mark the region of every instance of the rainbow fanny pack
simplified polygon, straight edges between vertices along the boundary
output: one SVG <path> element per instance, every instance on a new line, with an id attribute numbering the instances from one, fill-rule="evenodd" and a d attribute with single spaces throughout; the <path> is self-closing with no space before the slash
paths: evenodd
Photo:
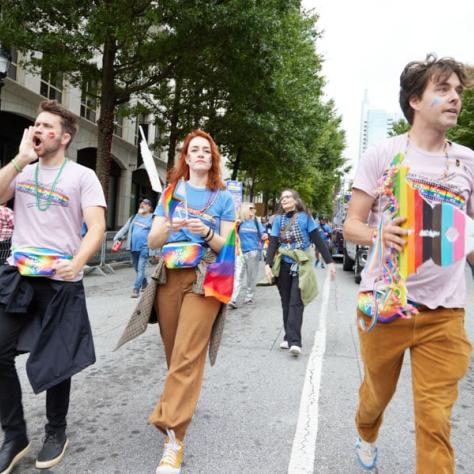
<path id="1" fill-rule="evenodd" d="M 63 254 L 51 249 L 35 247 L 23 247 L 21 248 L 13 248 L 12 250 L 13 264 L 17 267 L 20 274 L 24 276 L 45 276 L 49 277 L 55 274 L 55 264 L 59 261 L 72 259 L 72 255 Z"/>
<path id="2" fill-rule="evenodd" d="M 359 310 L 366 315 L 372 318 L 376 316 L 378 322 L 385 323 L 389 323 L 400 317 L 404 318 L 408 318 L 412 315 L 418 313 L 417 308 L 418 304 L 410 301 L 404 306 L 400 305 L 399 301 L 395 298 L 391 297 L 384 298 L 384 292 L 377 292 L 377 297 L 376 299 L 373 291 L 366 291 L 358 293 L 358 298 L 357 305 Z"/>
<path id="3" fill-rule="evenodd" d="M 200 243 L 186 242 L 174 242 L 163 245 L 162 249 L 162 257 L 165 263 L 166 268 L 172 269 L 181 268 L 191 268 L 195 267 L 199 264 L 205 253 L 204 247 Z"/>

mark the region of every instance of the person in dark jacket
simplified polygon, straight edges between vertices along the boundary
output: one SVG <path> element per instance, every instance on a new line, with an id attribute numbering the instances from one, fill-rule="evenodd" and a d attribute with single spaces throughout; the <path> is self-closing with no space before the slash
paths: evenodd
<path id="1" fill-rule="evenodd" d="M 68 159 L 64 154 L 77 130 L 77 123 L 74 115 L 55 101 L 43 101 L 41 105 L 34 125 L 24 131 L 17 156 L 0 170 L 0 203 L 15 198 L 15 226 L 12 237 L 12 254 L 5 265 L 0 267 L 0 423 L 5 436 L 0 452 L 0 473 L 8 474 L 28 452 L 30 448 L 23 411 L 21 387 L 15 365 L 15 358 L 18 353 L 30 352 L 26 367 L 29 380 L 35 393 L 46 390 L 46 435 L 41 449 L 36 458 L 36 468 L 51 468 L 63 459 L 68 442 L 66 435 L 66 417 L 68 410 L 72 376 L 96 361 L 82 282 L 84 264 L 99 250 L 105 231 L 105 200 L 101 185 L 93 171 Z M 83 238 L 81 229 L 84 222 L 88 228 Z"/>

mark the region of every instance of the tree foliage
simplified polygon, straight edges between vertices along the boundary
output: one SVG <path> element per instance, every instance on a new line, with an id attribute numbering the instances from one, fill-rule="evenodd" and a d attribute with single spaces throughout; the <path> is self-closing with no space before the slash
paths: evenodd
<path id="1" fill-rule="evenodd" d="M 242 180 L 251 196 L 261 192 L 268 201 L 286 187 L 296 188 L 312 209 L 324 214 L 331 214 L 333 191 L 338 185 L 343 165 L 344 135 L 333 102 L 323 100 L 324 78 L 321 71 L 321 59 L 315 50 L 319 36 L 316 13 L 302 11 L 300 0 L 269 0 L 262 2 L 251 0 L 160 0 L 3 0 L 0 24 L 0 38 L 24 51 L 43 52 L 43 56 L 33 56 L 29 66 L 65 72 L 74 84 L 93 79 L 99 85 L 100 106 L 97 171 L 105 190 L 107 190 L 114 115 L 119 107 L 126 113 L 130 98 L 138 100 L 138 105 L 128 108 L 130 115 L 145 111 L 154 113 L 160 134 L 157 146 L 168 148 L 168 166 L 173 166 L 176 144 L 193 128 L 204 128 L 213 135 L 227 158 L 233 177 Z"/>

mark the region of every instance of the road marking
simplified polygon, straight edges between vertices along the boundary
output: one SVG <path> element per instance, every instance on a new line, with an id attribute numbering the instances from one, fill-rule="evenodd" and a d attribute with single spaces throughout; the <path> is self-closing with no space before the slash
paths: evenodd
<path id="1" fill-rule="evenodd" d="M 326 324 L 329 298 L 331 282 L 329 272 L 328 273 L 324 284 L 322 298 L 321 313 L 319 317 L 319 327 L 315 334 L 314 343 L 309 358 L 301 397 L 299 413 L 295 436 L 294 438 L 288 470 L 288 474 L 313 474 L 316 442 L 318 427 L 318 408 L 320 386 L 323 360 L 326 348 Z"/>

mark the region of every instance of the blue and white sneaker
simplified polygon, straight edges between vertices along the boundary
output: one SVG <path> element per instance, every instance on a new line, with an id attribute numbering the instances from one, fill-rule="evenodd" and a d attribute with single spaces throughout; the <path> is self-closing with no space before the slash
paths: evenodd
<path id="1" fill-rule="evenodd" d="M 367 442 L 358 437 L 355 446 L 357 458 L 360 465 L 366 470 L 372 470 L 376 467 L 378 452 L 378 450 L 375 444 Z"/>

